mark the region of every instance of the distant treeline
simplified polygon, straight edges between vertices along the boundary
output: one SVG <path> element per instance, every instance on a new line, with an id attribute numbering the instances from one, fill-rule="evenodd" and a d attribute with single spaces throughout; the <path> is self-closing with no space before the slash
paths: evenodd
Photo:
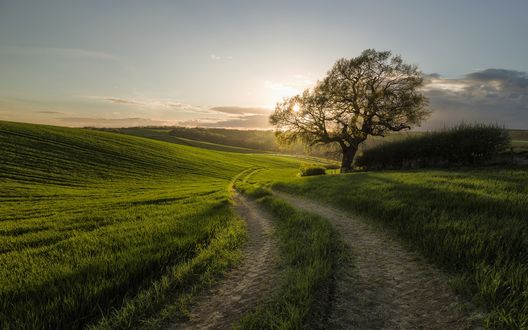
<path id="1" fill-rule="evenodd" d="M 158 139 L 169 142 L 174 142 L 173 140 L 162 138 L 159 133 L 154 135 L 146 133 L 149 131 L 158 133 L 163 132 L 169 136 L 196 141 L 205 142 L 228 146 L 246 148 L 259 151 L 290 154 L 314 156 L 337 160 L 340 156 L 339 152 L 338 145 L 315 146 L 308 148 L 300 142 L 289 145 L 279 145 L 276 140 L 274 132 L 270 130 L 244 130 L 220 128 L 211 128 L 193 127 L 195 128 L 172 126 L 145 126 L 141 127 L 119 128 L 87 128 L 117 133 L 129 134 Z"/>
<path id="2" fill-rule="evenodd" d="M 487 139 L 491 139 L 496 142 L 511 138 L 511 145 L 517 152 L 528 151 L 528 130 L 506 130 L 495 126 L 477 125 L 462 125 L 457 127 L 436 132 L 426 132 L 416 131 L 392 133 L 385 137 L 370 137 L 360 147 L 361 154 L 356 158 L 356 166 L 368 168 L 409 168 L 429 166 L 442 166 L 446 164 L 477 162 L 483 157 L 474 155 L 480 152 L 478 148 L 488 148 Z M 169 142 L 178 143 L 173 137 L 228 146 L 246 148 L 259 151 L 292 154 L 300 154 L 337 160 L 341 157 L 339 145 L 329 145 L 307 148 L 301 143 L 297 143 L 287 146 L 281 146 L 276 141 L 274 132 L 269 130 L 243 130 L 219 128 L 192 128 L 172 126 L 147 126 L 131 128 L 105 128 L 101 130 L 147 137 Z"/>
<path id="3" fill-rule="evenodd" d="M 422 168 L 427 167 L 439 167 L 455 165 L 472 165 L 491 160 L 510 147 L 510 135 L 507 130 L 494 125 L 470 125 L 462 124 L 452 128 L 440 131 L 423 133 L 418 135 L 410 136 L 405 139 L 379 144 L 362 152 L 356 159 L 356 166 L 362 168 L 371 170 L 390 169 Z"/>
<path id="4" fill-rule="evenodd" d="M 337 158 L 336 151 L 330 146 L 319 146 L 307 149 L 302 143 L 295 143 L 291 145 L 284 146 L 277 143 L 274 132 L 269 130 L 244 130 L 217 128 L 199 128 L 175 127 L 170 130 L 169 134 L 177 137 L 219 144 L 272 152 L 294 154 L 303 154 L 313 156 L 329 158 Z"/>
<path id="5" fill-rule="evenodd" d="M 279 151 L 280 147 L 276 144 L 274 133 L 271 131 L 247 130 L 226 129 L 216 128 L 195 128 L 177 127 L 172 129 L 169 133 L 171 135 L 183 138 L 208 142 L 252 149 L 271 151 Z"/>

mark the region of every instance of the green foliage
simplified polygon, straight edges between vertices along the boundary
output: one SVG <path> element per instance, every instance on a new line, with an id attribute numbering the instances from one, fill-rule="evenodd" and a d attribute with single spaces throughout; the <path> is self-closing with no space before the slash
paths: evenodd
<path id="1" fill-rule="evenodd" d="M 304 165 L 300 167 L 300 175 L 303 176 L 309 176 L 322 175 L 326 174 L 326 169 L 324 166 L 308 165 Z"/>
<path id="2" fill-rule="evenodd" d="M 243 222 L 231 210 L 227 186 L 238 173 L 255 166 L 296 170 L 299 163 L 296 159 L 271 156 L 224 153 L 119 134 L 98 131 L 4 122 L 0 122 L 0 237 L 0 328 L 80 328 L 90 324 L 95 326 L 129 328 L 168 302 L 214 280 L 216 276 L 238 260 L 240 253 L 239 248 L 244 239 Z"/>
<path id="3" fill-rule="evenodd" d="M 358 173 L 346 175 L 290 179 L 274 186 L 275 188 L 327 202 L 345 210 L 364 216 L 368 220 L 387 226 L 395 233 L 444 269 L 457 275 L 459 279 L 457 287 L 464 288 L 465 292 L 488 311 L 486 325 L 490 328 L 528 328 L 528 230 L 528 170 L 495 169 L 491 171 L 480 170 L 452 172 L 447 171 Z"/>
<path id="4" fill-rule="evenodd" d="M 497 126 L 489 125 L 468 125 L 462 124 L 453 128 L 437 132 L 432 132 L 411 136 L 405 139 L 379 145 L 363 151 L 363 155 L 357 156 L 355 165 L 361 168 L 372 169 L 398 169 L 407 168 L 438 167 L 452 165 L 469 165 L 491 159 L 509 146 L 510 139 L 508 131 Z"/>
<path id="5" fill-rule="evenodd" d="M 308 89 L 297 95 L 285 98 L 277 104 L 273 113 L 270 117 L 270 122 L 275 128 L 278 141 L 286 145 L 300 142 L 310 146 L 319 145 L 338 146 L 342 154 L 342 171 L 347 172 L 351 171 L 354 158 L 359 146 L 370 136 L 383 136 L 389 132 L 407 130 L 421 123 L 431 112 L 426 106 L 428 101 L 420 89 L 423 85 L 423 75 L 416 65 L 405 64 L 400 55 L 394 55 L 389 51 L 377 51 L 373 49 L 366 49 L 357 57 L 339 59 L 327 73 L 325 77 L 312 88 Z"/>

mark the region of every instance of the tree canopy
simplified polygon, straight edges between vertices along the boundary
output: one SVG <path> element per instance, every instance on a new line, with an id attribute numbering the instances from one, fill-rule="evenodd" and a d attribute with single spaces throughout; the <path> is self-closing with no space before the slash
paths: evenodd
<path id="1" fill-rule="evenodd" d="M 270 118 L 271 124 L 275 126 L 277 139 L 282 143 L 290 143 L 301 140 L 308 145 L 338 143 L 341 147 L 343 155 L 341 169 L 343 173 L 352 169 L 352 162 L 360 144 L 370 136 L 384 136 L 391 131 L 407 130 L 420 123 L 431 113 L 427 108 L 427 98 L 419 91 L 423 84 L 423 76 L 416 65 L 405 64 L 401 56 L 393 56 L 390 51 L 378 51 L 369 49 L 362 52 L 360 56 L 348 59 L 339 59 L 323 79 L 316 84 L 314 88 L 306 90 L 301 94 L 288 98 L 277 104 L 274 112 Z"/>

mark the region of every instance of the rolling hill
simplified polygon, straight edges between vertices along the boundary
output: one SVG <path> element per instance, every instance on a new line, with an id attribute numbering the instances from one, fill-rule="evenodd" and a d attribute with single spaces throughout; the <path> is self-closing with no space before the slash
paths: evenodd
<path id="1" fill-rule="evenodd" d="M 298 160 L 273 156 L 222 152 L 125 135 L 98 131 L 6 122 L 0 122 L 0 215 L 0 327 L 78 328 L 95 322 L 129 324 L 151 309 L 163 303 L 171 293 L 189 290 L 223 271 L 237 260 L 239 247 L 244 238 L 243 222 L 235 216 L 229 205 L 228 185 L 237 174 L 254 166 L 279 168 L 298 167 Z"/>

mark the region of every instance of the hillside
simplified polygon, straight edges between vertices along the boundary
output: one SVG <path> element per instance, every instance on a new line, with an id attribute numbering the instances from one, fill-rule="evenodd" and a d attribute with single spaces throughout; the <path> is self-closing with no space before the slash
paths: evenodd
<path id="1" fill-rule="evenodd" d="M 330 281 L 343 271 L 341 267 L 368 267 L 374 279 L 387 264 L 403 262 L 397 256 L 380 268 L 369 259 L 344 261 L 340 239 L 345 233 L 337 233 L 326 219 L 325 208 L 335 207 L 345 224 L 349 217 L 381 227 L 443 270 L 451 280 L 451 287 L 482 309 L 485 323 L 489 328 L 522 327 L 526 324 L 526 253 L 527 173 L 525 167 L 510 168 L 407 171 L 386 171 L 312 177 L 297 177 L 300 159 L 257 153 L 253 150 L 194 140 L 169 135 L 170 130 L 139 128 L 108 132 L 6 122 L 0 122 L 0 239 L 0 328 L 130 328 L 173 303 L 171 314 L 184 314 L 190 297 L 240 261 L 247 226 L 232 210 L 228 188 L 235 180 L 240 191 L 255 197 L 267 196 L 258 201 L 260 207 L 273 214 L 280 244 L 280 265 L 283 276 L 272 285 L 281 289 L 269 298 L 269 305 L 242 317 L 242 325 L 247 328 L 283 323 L 304 326 L 316 307 L 327 308 L 314 297 L 336 284 Z M 325 205 L 312 204 L 320 217 L 288 206 L 271 188 L 303 196 Z M 374 284 L 366 281 L 364 285 L 368 296 Z M 347 228 L 357 230 L 358 223 L 350 222 Z M 523 131 L 515 133 L 520 142 L 524 138 Z M 388 249 L 374 248 L 385 256 Z M 390 290 L 403 291 L 399 284 Z"/>
<path id="2" fill-rule="evenodd" d="M 211 150 L 226 151 L 242 153 L 278 153 L 334 159 L 339 156 L 335 153 L 336 148 L 325 146 L 317 146 L 307 149 L 301 142 L 286 146 L 282 146 L 277 143 L 273 131 L 249 130 L 243 130 L 216 128 L 204 128 L 166 127 L 134 127 L 132 128 L 105 128 L 96 130 L 107 131 L 148 138 L 167 142 L 198 147 Z"/>
<path id="3" fill-rule="evenodd" d="M 279 146 L 272 131 L 244 130 L 213 128 L 157 127 L 136 127 L 134 128 L 116 128 L 100 129 L 107 131 L 142 137 L 184 145 L 188 145 L 211 150 L 226 151 L 245 153 L 261 153 L 266 152 L 313 156 L 331 159 L 340 160 L 339 146 L 317 146 L 307 150 L 300 142 L 289 146 Z M 371 136 L 360 146 L 360 150 L 368 149 L 387 142 L 392 142 L 423 134 L 419 130 L 409 132 L 394 132 L 384 137 Z M 511 138 L 512 147 L 515 152 L 522 152 L 528 150 L 528 130 L 508 130 Z"/>
<path id="4" fill-rule="evenodd" d="M 119 134 L 87 130 L 5 122 L 0 122 L 0 212 L 2 216 L 0 227 L 0 327 L 77 328 L 100 320 L 101 315 L 107 320 L 115 319 L 119 322 L 129 322 L 142 316 L 147 310 L 163 303 L 169 294 L 175 290 L 189 289 L 208 279 L 199 274 L 210 276 L 221 272 L 238 259 L 238 248 L 245 237 L 242 222 L 229 207 L 227 187 L 232 178 L 242 171 L 257 165 L 261 167 L 298 167 L 296 159 L 220 152 Z"/>

